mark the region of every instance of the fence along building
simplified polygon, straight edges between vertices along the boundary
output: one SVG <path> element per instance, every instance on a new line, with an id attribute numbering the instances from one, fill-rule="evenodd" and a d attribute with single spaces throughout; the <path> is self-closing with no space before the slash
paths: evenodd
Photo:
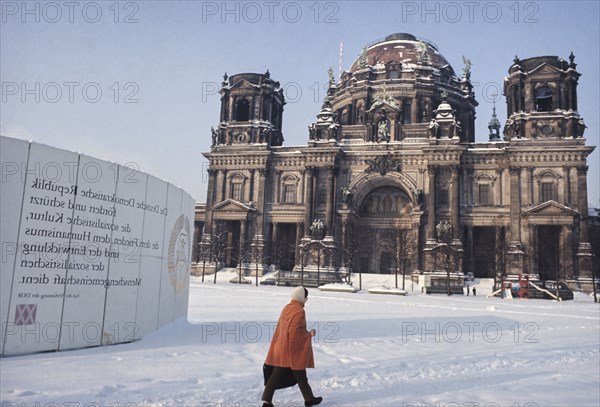
<path id="1" fill-rule="evenodd" d="M 475 110 L 477 104 L 470 79 L 470 61 L 466 60 L 461 74 L 457 74 L 434 44 L 407 34 L 394 34 L 367 47 L 336 84 L 331 69 L 328 93 L 314 123 L 308 127 L 306 146 L 283 146 L 282 117 L 285 103 L 282 91 L 269 73 L 225 75 L 221 89 L 221 112 L 218 126 L 212 130 L 212 146 L 204 156 L 209 160 L 207 204 L 197 206 L 197 261 L 206 252 L 209 266 L 214 267 L 216 256 L 223 266 L 252 265 L 247 271 L 274 269 L 291 270 L 305 260 L 300 248 L 317 239 L 332 253 L 317 261 L 327 268 L 387 274 L 399 267 L 409 271 L 439 269 L 435 255 L 439 228 L 443 225 L 456 252 L 455 268 L 479 277 L 492 277 L 497 274 L 537 274 L 544 279 L 589 277 L 592 266 L 587 207 L 587 157 L 595 147 L 585 146 L 585 125 L 577 110 L 577 86 L 579 75 L 572 53 L 568 62 L 554 55 L 513 60 L 503 84 L 508 116 L 502 135 L 495 112 L 489 124 L 489 142 L 475 143 Z"/>

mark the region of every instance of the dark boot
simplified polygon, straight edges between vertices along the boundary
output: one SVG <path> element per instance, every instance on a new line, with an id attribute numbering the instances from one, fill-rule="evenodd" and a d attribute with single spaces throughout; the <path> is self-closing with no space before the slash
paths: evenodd
<path id="1" fill-rule="evenodd" d="M 263 407 L 274 407 L 272 403 L 264 402 L 262 406 Z"/>
<path id="2" fill-rule="evenodd" d="M 322 401 L 323 400 L 322 397 L 317 397 L 310 401 L 306 401 L 305 404 L 305 406 L 308 407 L 320 404 Z"/>

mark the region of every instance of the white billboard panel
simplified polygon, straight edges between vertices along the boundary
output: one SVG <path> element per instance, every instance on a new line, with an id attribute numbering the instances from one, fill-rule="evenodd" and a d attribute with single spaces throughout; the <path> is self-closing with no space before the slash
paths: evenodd
<path id="1" fill-rule="evenodd" d="M 156 330 L 158 326 L 159 292 L 163 267 L 166 271 L 167 263 L 162 258 L 165 223 L 167 212 L 161 209 L 167 208 L 167 193 L 168 185 L 152 176 L 148 176 L 148 181 L 146 193 L 147 210 L 145 212 L 143 231 L 144 241 L 150 237 L 154 240 L 149 248 L 142 248 L 141 252 L 140 277 L 145 288 L 139 291 L 138 298 L 136 320 L 138 330 L 135 339 L 139 339 L 147 333 Z"/>
<path id="2" fill-rule="evenodd" d="M 0 155 L 2 166 L 1 170 L 0 221 L 1 266 L 0 271 L 0 320 L 1 324 L 0 331 L 0 354 L 3 353 L 5 330 L 8 326 L 9 316 L 9 306 L 15 263 L 18 257 L 17 239 L 21 217 L 22 204 L 29 151 L 29 142 L 20 140 L 5 138 L 0 138 Z"/>
<path id="3" fill-rule="evenodd" d="M 159 327 L 175 319 L 175 300 L 176 292 L 183 287 L 183 278 L 178 276 L 179 272 L 176 262 L 177 257 L 178 237 L 180 226 L 178 223 L 180 216 L 182 197 L 181 190 L 169 185 L 167 196 L 167 206 L 170 210 L 166 217 L 165 226 L 165 231 L 163 243 L 163 252 L 162 257 L 166 264 L 161 277 L 160 301 L 159 310 Z M 184 237 L 183 242 L 186 242 Z"/>
<path id="4" fill-rule="evenodd" d="M 185 240 L 185 250 L 179 257 L 181 261 L 186 260 L 185 264 L 179 266 L 179 270 L 190 270 L 191 264 L 191 258 L 193 250 L 192 243 L 193 245 L 194 219 L 193 215 L 190 217 L 185 214 L 195 214 L 195 200 L 189 195 L 182 191 L 182 207 L 180 213 L 182 223 L 180 233 L 185 233 L 187 240 Z M 175 318 L 183 317 L 187 318 L 189 299 L 189 284 L 190 272 L 180 274 L 184 278 L 180 285 L 186 289 L 176 290 L 175 305 Z M 184 248 L 180 247 L 177 249 L 181 252 Z"/>
<path id="5" fill-rule="evenodd" d="M 151 246 L 151 241 L 143 239 L 143 232 L 147 179 L 147 175 L 128 167 L 119 167 L 116 197 L 117 207 L 115 222 L 119 227 L 113 231 L 111 248 L 112 254 L 109 264 L 109 281 L 105 311 L 103 344 L 108 344 L 125 341 L 133 341 L 137 331 L 136 320 L 136 311 L 138 290 L 142 283 L 140 276 L 140 261 L 142 248 Z"/>
<path id="6" fill-rule="evenodd" d="M 63 314 L 63 328 L 60 343 L 60 350 L 100 345 L 106 293 L 106 283 L 110 253 L 110 241 L 114 229 L 115 203 L 110 201 L 116 192 L 115 178 L 119 167 L 116 164 L 98 160 L 81 154 L 79 162 L 77 177 L 77 195 L 73 201 L 73 215 L 67 221 L 71 223 L 72 229 L 75 233 L 90 232 L 90 242 L 71 242 L 71 249 L 62 256 L 75 266 L 68 269 L 64 282 L 65 288 L 65 300 Z"/>
<path id="7" fill-rule="evenodd" d="M 78 348 L 131 341 L 187 313 L 191 251 L 191 230 L 194 211 L 193 199 L 179 188 L 134 169 L 95 159 L 91 157 L 38 144 L 1 137 L 2 147 L 2 272 L 1 277 L 2 355 L 8 355 Z"/>
<path id="8" fill-rule="evenodd" d="M 67 268 L 78 266 L 69 262 L 65 255 L 70 249 L 71 245 L 83 245 L 91 242 L 92 237 L 89 231 L 74 231 L 68 221 L 73 213 L 73 204 L 77 194 L 76 177 L 79 158 L 77 154 L 31 142 L 22 204 L 21 225 L 18 235 L 18 258 L 15 264 L 13 285 L 11 293 L 4 354 L 13 354 L 57 350 L 60 337 L 65 286 L 61 283 L 66 276 Z"/>

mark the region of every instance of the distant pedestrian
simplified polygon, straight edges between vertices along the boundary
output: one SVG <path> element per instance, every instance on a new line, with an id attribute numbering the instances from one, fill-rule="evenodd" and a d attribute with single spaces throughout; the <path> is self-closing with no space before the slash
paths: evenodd
<path id="1" fill-rule="evenodd" d="M 467 296 L 469 296 L 470 292 L 470 285 L 467 284 L 466 286 L 467 290 Z"/>
<path id="2" fill-rule="evenodd" d="M 473 294 L 473 296 L 476 296 L 476 290 L 475 286 L 472 290 Z"/>
<path id="3" fill-rule="evenodd" d="M 275 390 L 293 386 L 297 383 L 303 396 L 306 406 L 313 406 L 321 403 L 323 397 L 315 397 L 309 384 L 306 373 L 306 368 L 314 368 L 314 362 L 311 339 L 317 334 L 314 329 L 307 331 L 304 307 L 309 292 L 304 287 L 300 286 L 294 289 L 291 294 L 292 300 L 283 309 L 279 318 L 265 362 L 264 370 L 265 382 L 265 387 L 262 397 L 263 407 L 273 407 L 272 400 Z"/>

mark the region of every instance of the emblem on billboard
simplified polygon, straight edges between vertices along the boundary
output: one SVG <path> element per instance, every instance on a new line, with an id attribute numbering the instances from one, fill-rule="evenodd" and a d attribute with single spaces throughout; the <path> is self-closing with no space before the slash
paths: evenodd
<path id="1" fill-rule="evenodd" d="M 189 274 L 191 253 L 190 230 L 188 217 L 182 214 L 176 221 L 171 233 L 168 250 L 168 265 L 169 277 L 172 285 L 179 294 L 184 288 L 186 279 Z"/>
<path id="2" fill-rule="evenodd" d="M 15 325 L 31 325 L 36 323 L 37 304 L 17 304 L 15 314 Z"/>

